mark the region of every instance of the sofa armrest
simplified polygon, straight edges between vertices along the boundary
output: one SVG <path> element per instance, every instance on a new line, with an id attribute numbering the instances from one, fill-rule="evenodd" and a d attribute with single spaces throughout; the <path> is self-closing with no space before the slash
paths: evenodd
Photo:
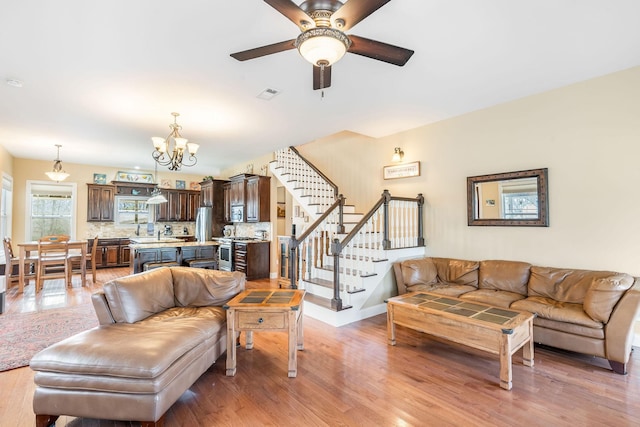
<path id="1" fill-rule="evenodd" d="M 104 292 L 101 291 L 94 293 L 91 297 L 94 308 L 95 313 L 98 318 L 100 325 L 112 324 L 115 323 L 115 319 L 113 317 L 110 309 Z"/>
<path id="2" fill-rule="evenodd" d="M 404 282 L 402 274 L 401 262 L 395 262 L 397 263 L 393 263 L 393 268 L 395 276 L 396 284 L 398 292 L 398 296 L 399 295 L 407 293 L 407 288 L 405 283 Z"/>
<path id="3" fill-rule="evenodd" d="M 606 358 L 616 362 L 627 363 L 629 358 L 634 337 L 634 327 L 640 312 L 640 278 L 635 278 L 633 286 L 626 291 L 614 309 L 608 322 L 605 327 L 606 347 Z"/>

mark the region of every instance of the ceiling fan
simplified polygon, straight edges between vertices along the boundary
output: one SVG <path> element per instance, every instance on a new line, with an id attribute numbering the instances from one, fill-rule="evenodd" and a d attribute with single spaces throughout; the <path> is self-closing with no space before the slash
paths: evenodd
<path id="1" fill-rule="evenodd" d="M 348 0 L 344 3 L 338 0 L 306 0 L 299 6 L 290 0 L 263 0 L 286 17 L 299 27 L 302 32 L 297 38 L 231 54 L 232 58 L 243 61 L 297 48 L 301 55 L 313 65 L 313 90 L 323 89 L 331 86 L 331 67 L 347 52 L 352 53 L 396 65 L 403 66 L 410 58 L 414 51 L 369 39 L 344 33 L 391 0 Z"/>

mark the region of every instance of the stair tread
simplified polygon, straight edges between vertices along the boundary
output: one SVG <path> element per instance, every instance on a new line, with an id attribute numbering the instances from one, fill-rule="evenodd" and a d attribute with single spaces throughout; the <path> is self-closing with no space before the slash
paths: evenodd
<path id="1" fill-rule="evenodd" d="M 317 305 L 328 309 L 334 311 L 338 311 L 333 308 L 331 304 L 331 299 L 312 294 L 308 292 L 304 295 L 304 300 Z M 347 305 L 343 305 L 342 310 L 350 309 L 352 306 Z"/>

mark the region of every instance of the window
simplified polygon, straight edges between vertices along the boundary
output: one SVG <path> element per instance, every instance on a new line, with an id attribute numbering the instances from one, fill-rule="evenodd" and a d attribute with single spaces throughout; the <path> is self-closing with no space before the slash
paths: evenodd
<path id="1" fill-rule="evenodd" d="M 147 224 L 149 221 L 149 211 L 146 197 L 136 197 L 130 196 L 128 197 L 116 197 L 115 204 L 115 220 L 117 225 L 124 225 Z"/>
<path id="2" fill-rule="evenodd" d="M 27 181 L 27 211 L 29 219 L 26 224 L 27 230 L 26 234 L 28 239 L 36 240 L 45 235 L 65 234 L 75 238 L 76 186 L 75 182 L 69 184 Z"/>
<path id="3" fill-rule="evenodd" d="M 13 199 L 12 195 L 13 183 L 12 177 L 4 173 L 3 172 L 2 181 L 2 187 L 0 199 L 0 238 L 9 237 L 13 236 L 11 227 L 12 221 L 12 205 Z M 5 263 L 4 251 L 0 251 L 0 262 Z"/>

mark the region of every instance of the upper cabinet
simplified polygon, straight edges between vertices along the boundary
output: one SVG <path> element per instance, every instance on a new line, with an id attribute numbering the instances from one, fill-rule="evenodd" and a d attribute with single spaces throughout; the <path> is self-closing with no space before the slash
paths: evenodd
<path id="1" fill-rule="evenodd" d="M 262 176 L 254 176 L 248 178 L 246 184 L 246 222 L 266 222 L 270 221 L 270 177 Z"/>
<path id="2" fill-rule="evenodd" d="M 240 174 L 230 178 L 230 185 L 224 190 L 225 206 L 225 216 L 229 221 L 238 222 L 266 222 L 270 221 L 270 177 L 251 174 Z"/>
<path id="3" fill-rule="evenodd" d="M 156 221 L 161 222 L 179 222 L 194 221 L 197 213 L 197 208 L 200 204 L 201 192 L 190 190 L 185 190 L 163 189 L 162 191 L 169 203 L 162 203 L 157 205 L 156 210 Z"/>
<path id="4" fill-rule="evenodd" d="M 115 186 L 111 185 L 92 184 L 88 184 L 87 222 L 114 222 L 114 204 Z"/>

